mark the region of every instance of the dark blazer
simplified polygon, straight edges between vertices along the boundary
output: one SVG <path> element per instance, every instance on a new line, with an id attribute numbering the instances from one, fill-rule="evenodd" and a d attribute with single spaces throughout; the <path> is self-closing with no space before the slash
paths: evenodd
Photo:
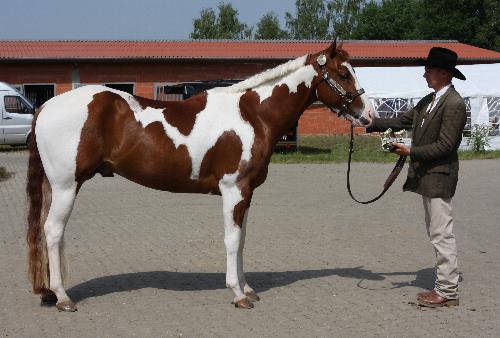
<path id="1" fill-rule="evenodd" d="M 441 97 L 431 112 L 426 113 L 427 107 L 431 103 L 433 94 L 428 95 L 421 99 L 413 109 L 395 118 L 376 118 L 372 126 L 366 130 L 370 132 L 377 131 L 384 131 L 390 128 L 395 131 L 403 129 L 413 130 L 409 166 L 407 179 L 403 187 L 403 191 L 412 191 L 429 198 L 450 198 L 454 195 L 458 179 L 459 164 L 457 151 L 462 138 L 462 133 L 467 120 L 465 102 L 452 85 Z M 421 123 L 425 117 L 425 123 Z"/>

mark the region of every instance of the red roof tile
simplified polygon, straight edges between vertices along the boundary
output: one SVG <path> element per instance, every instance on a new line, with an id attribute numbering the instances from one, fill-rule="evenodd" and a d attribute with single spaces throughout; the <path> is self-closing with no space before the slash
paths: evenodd
<path id="1" fill-rule="evenodd" d="M 114 59 L 289 59 L 321 50 L 327 47 L 330 43 L 323 41 L 246 41 L 212 40 L 180 41 L 39 41 L 5 40 L 0 42 L 0 60 L 28 60 L 32 59 L 41 60 Z M 486 60 L 500 62 L 500 53 L 453 41 L 353 41 L 343 41 L 344 49 L 348 51 L 353 59 L 408 59 L 425 58 L 431 46 L 442 46 L 456 51 L 461 60 Z"/>

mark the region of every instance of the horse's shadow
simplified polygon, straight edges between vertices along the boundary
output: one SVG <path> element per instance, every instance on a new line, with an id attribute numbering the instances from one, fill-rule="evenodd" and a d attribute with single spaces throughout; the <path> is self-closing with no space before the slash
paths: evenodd
<path id="1" fill-rule="evenodd" d="M 107 276 L 93 279 L 77 285 L 68 290 L 70 297 L 77 302 L 89 298 L 120 292 L 151 288 L 179 291 L 217 290 L 225 288 L 225 274 L 218 273 L 179 272 L 163 271 L 152 271 L 148 272 L 140 272 Z M 383 281 L 389 276 L 402 275 L 415 276 L 415 280 L 399 283 L 391 283 L 393 289 L 408 286 L 414 286 L 429 289 L 433 288 L 434 278 L 434 269 L 424 269 L 417 272 L 400 272 L 378 273 L 365 269 L 361 267 L 311 270 L 273 272 L 249 272 L 245 274 L 247 280 L 257 292 L 263 292 L 273 288 L 285 286 L 303 280 L 334 276 L 357 279 L 361 281 Z M 357 287 L 362 287 L 359 282 Z"/>

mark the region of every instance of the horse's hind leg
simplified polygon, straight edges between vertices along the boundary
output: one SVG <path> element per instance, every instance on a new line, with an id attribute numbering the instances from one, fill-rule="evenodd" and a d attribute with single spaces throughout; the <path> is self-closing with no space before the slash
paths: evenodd
<path id="1" fill-rule="evenodd" d="M 242 221 L 241 232 L 242 230 L 241 236 L 241 240 L 237 258 L 238 268 L 238 278 L 244 286 L 243 291 L 247 298 L 251 301 L 258 301 L 261 299 L 254 290 L 249 286 L 247 282 L 244 274 L 243 261 L 243 253 L 245 242 L 246 233 L 247 225 L 247 220 L 249 208 L 247 208 L 244 213 L 244 216 Z"/>
<path id="2" fill-rule="evenodd" d="M 44 228 L 45 237 L 47 242 L 47 249 L 49 262 L 50 282 L 50 290 L 57 296 L 57 308 L 61 311 L 76 311 L 77 309 L 75 305 L 68 296 L 63 286 L 61 267 L 61 242 L 63 238 L 64 229 L 72 209 L 76 195 L 76 182 L 71 187 L 52 185 L 52 200 Z"/>

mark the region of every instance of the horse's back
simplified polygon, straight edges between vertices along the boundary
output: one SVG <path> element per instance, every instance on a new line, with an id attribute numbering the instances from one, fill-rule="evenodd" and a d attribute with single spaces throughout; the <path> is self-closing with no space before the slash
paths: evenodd
<path id="1" fill-rule="evenodd" d="M 50 181 L 75 181 L 82 182 L 99 172 L 105 176 L 116 173 L 140 184 L 157 189 L 181 192 L 209 192 L 218 193 L 218 181 L 226 174 L 233 174 L 238 170 L 240 161 L 248 162 L 251 158 L 251 151 L 254 140 L 254 131 L 252 126 L 242 118 L 239 108 L 240 94 L 209 93 L 181 102 L 162 102 L 142 98 L 102 86 L 90 85 L 54 97 L 43 106 L 36 120 L 36 137 L 42 160 Z"/>

